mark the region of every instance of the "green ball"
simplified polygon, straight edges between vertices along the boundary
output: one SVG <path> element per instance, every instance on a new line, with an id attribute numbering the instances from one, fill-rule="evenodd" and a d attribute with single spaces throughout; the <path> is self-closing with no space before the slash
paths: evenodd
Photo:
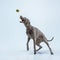
<path id="1" fill-rule="evenodd" d="M 19 9 L 16 9 L 16 12 L 19 12 Z"/>

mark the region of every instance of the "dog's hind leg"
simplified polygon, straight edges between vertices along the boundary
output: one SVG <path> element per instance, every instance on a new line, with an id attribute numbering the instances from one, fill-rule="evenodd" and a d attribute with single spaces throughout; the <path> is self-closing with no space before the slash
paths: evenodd
<path id="1" fill-rule="evenodd" d="M 39 47 L 36 51 L 38 51 L 43 47 L 39 44 L 35 44 Z"/>
<path id="2" fill-rule="evenodd" d="M 43 47 L 39 44 L 42 42 L 42 38 L 41 35 L 38 39 L 37 37 L 36 44 L 39 48 L 35 51 L 41 50 L 40 49 Z"/>
<path id="3" fill-rule="evenodd" d="M 49 45 L 47 40 L 44 40 L 44 41 L 48 47 L 50 51 L 51 55 L 53 55 L 53 53 Z"/>

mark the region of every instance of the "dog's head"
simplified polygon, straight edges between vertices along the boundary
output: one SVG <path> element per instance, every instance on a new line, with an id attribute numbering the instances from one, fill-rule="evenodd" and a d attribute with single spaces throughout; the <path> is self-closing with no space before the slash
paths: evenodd
<path id="1" fill-rule="evenodd" d="M 21 16 L 20 17 L 21 20 L 20 23 L 23 23 L 27 28 L 30 24 L 30 22 L 28 18 Z"/>

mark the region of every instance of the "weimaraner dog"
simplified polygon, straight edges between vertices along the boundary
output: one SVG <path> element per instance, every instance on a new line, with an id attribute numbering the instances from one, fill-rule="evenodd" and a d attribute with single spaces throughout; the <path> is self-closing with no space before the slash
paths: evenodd
<path id="1" fill-rule="evenodd" d="M 49 49 L 51 54 L 53 55 L 53 53 L 48 43 L 48 41 L 52 41 L 54 38 L 53 36 L 51 40 L 47 40 L 47 39 L 43 33 L 37 28 L 31 25 L 31 24 L 28 18 L 21 16 L 20 17 L 21 21 L 19 22 L 22 23 L 25 25 L 26 29 L 26 33 L 28 37 L 27 46 L 27 50 L 29 50 L 29 48 L 28 44 L 31 38 L 33 40 L 34 46 L 34 54 L 36 54 L 36 51 L 40 50 L 42 47 L 40 44 L 41 42 L 45 42 Z M 36 44 L 39 48 L 39 49 L 36 50 Z"/>

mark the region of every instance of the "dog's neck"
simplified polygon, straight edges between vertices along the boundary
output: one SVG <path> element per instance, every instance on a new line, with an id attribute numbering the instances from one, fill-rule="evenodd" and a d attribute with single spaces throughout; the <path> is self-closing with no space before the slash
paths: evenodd
<path id="1" fill-rule="evenodd" d="M 26 26 L 26 29 L 31 29 L 32 27 L 31 23 L 29 26 Z"/>

